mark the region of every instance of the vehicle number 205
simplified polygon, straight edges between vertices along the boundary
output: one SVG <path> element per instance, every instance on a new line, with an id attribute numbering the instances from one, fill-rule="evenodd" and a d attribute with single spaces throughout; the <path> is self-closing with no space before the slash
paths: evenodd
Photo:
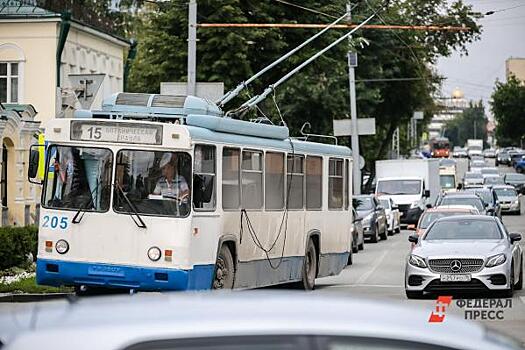
<path id="1" fill-rule="evenodd" d="M 66 229 L 68 226 L 68 218 L 64 216 L 61 217 L 45 215 L 43 218 L 42 223 L 42 228 L 61 229 Z"/>

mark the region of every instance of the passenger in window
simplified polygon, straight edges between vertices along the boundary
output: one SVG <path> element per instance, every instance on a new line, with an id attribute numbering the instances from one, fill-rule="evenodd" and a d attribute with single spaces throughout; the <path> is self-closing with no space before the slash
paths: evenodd
<path id="1" fill-rule="evenodd" d="M 189 198 L 189 186 L 184 176 L 178 173 L 176 158 L 174 160 L 171 153 L 167 153 L 162 156 L 159 166 L 161 170 L 162 175 L 157 182 L 152 195 L 160 195 L 164 198 L 172 199 L 181 201 L 183 203 L 187 203 Z"/>

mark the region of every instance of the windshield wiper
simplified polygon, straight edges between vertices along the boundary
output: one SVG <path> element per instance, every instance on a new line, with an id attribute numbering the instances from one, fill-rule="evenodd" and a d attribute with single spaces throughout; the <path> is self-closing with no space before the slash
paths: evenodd
<path id="1" fill-rule="evenodd" d="M 92 209 L 87 207 L 93 200 L 93 195 L 98 189 L 100 182 L 99 184 L 98 182 L 93 191 L 90 192 L 90 196 L 88 201 L 87 201 L 81 205 L 72 219 L 72 224 L 76 224 L 80 223 L 84 216 L 85 212 L 89 209 Z M 82 216 L 79 217 L 79 216 L 82 212 Z M 103 186 L 106 187 L 107 185 Z"/>
<path id="2" fill-rule="evenodd" d="M 139 222 L 138 223 L 130 212 L 130 216 L 136 225 L 140 228 L 147 228 L 146 224 L 145 223 L 139 214 L 136 208 L 133 204 L 129 199 L 118 182 L 115 182 L 114 186 L 119 190 L 122 196 L 126 201 L 129 207 L 133 212 L 136 216 Z"/>

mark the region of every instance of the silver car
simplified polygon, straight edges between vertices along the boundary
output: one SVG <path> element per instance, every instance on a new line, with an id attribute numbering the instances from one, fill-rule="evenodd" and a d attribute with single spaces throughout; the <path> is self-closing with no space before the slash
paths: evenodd
<path id="1" fill-rule="evenodd" d="M 5 344 L 5 350 L 26 349 L 78 350 L 89 349 L 105 350 L 176 349 L 186 350 L 239 349 L 247 350 L 292 349 L 329 350 L 344 349 L 385 349 L 408 350 L 417 349 L 436 350 L 440 349 L 487 350 L 520 349 L 517 343 L 476 323 L 448 315 L 446 320 L 437 327 L 430 327 L 428 322 L 430 310 L 429 306 L 397 305 L 390 301 L 374 301 L 335 295 L 325 296 L 302 293 L 233 292 L 229 293 L 169 293 L 161 295 L 136 295 L 131 297 L 87 298 L 71 304 L 62 303 L 47 305 L 36 305 L 23 314 L 7 313 L 0 315 L 0 338 Z"/>
<path id="2" fill-rule="evenodd" d="M 492 291 L 499 291 L 507 297 L 512 296 L 514 290 L 521 290 L 523 285 L 522 249 L 517 242 L 521 240 L 521 233 L 508 233 L 500 218 L 480 215 L 473 216 L 458 216 L 443 218 L 436 221 L 431 225 L 422 237 L 415 235 L 409 237 L 409 241 L 417 244 L 407 258 L 405 274 L 405 290 L 408 298 L 417 298 L 428 292 L 477 291 L 483 292 Z"/>
<path id="3" fill-rule="evenodd" d="M 521 214 L 520 196 L 512 185 L 498 185 L 492 187 L 500 203 L 502 213 L 511 213 L 519 215 Z"/>

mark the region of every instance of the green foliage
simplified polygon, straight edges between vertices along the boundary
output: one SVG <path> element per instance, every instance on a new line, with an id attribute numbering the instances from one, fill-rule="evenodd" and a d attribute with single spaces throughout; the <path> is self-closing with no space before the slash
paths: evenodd
<path id="1" fill-rule="evenodd" d="M 0 293 L 68 293 L 73 291 L 73 289 L 69 287 L 56 287 L 36 285 L 35 277 L 30 277 L 28 278 L 24 278 L 12 283 L 6 284 L 0 284 Z"/>
<path id="2" fill-rule="evenodd" d="M 460 0 L 448 5 L 447 0 L 409 0 L 405 1 L 390 1 L 390 6 L 370 23 L 375 24 L 383 23 L 417 25 L 428 24 L 470 27 L 470 31 L 458 32 L 380 30 L 365 30 L 357 33 L 352 43 L 359 56 L 359 65 L 356 70 L 358 117 L 376 117 L 377 136 L 361 137 L 361 149 L 369 164 L 386 155 L 393 131 L 400 125 L 406 125 L 415 110 L 425 110 L 426 118 L 430 118 L 433 109 L 432 94 L 438 88 L 439 78 L 429 67 L 440 57 L 448 55 L 455 49 L 466 53 L 466 45 L 479 38 L 480 28 L 475 21 L 480 16 Z M 314 34 L 315 30 L 303 29 L 218 28 L 199 28 L 197 48 L 197 81 L 224 81 L 226 89 L 230 89 Z M 350 45 L 346 41 L 326 53 L 278 89 L 275 98 L 292 133 L 296 135 L 304 122 L 310 121 L 313 132 L 331 134 L 333 119 L 346 118 L 349 113 L 348 78 L 346 55 Z M 149 8 L 137 28 L 138 54 L 130 75 L 130 91 L 158 93 L 161 81 L 185 81 L 187 57 L 187 1 L 178 0 Z M 259 1 L 235 0 L 213 1 L 203 0 L 198 2 L 198 23 L 327 23 L 333 19 L 270 0 Z M 266 74 L 251 86 L 248 92 L 228 104 L 225 109 L 233 109 L 252 95 L 260 92 L 306 59 L 345 33 L 333 29 Z M 300 5 L 338 16 L 345 12 L 346 0 L 319 1 L 303 0 Z M 359 1 L 352 13 L 354 23 L 359 22 L 386 2 L 378 0 Z M 258 106 L 271 120 L 278 121 L 278 114 L 271 98 Z M 407 81 L 359 82 L 364 79 L 393 79 L 406 77 L 419 79 Z M 361 35 L 371 44 L 363 47 L 358 44 Z M 346 137 L 341 143 L 350 144 Z"/>
<path id="3" fill-rule="evenodd" d="M 496 137 L 500 146 L 520 145 L 521 138 L 525 136 L 525 86 L 524 82 L 519 80 L 514 76 L 510 76 L 506 83 L 496 82 L 495 90 L 492 94 L 492 99 L 490 102 L 492 111 L 498 126 L 496 129 Z"/>
<path id="4" fill-rule="evenodd" d="M 0 227 L 0 270 L 10 268 L 16 266 L 24 266 L 28 264 L 28 255 L 31 253 L 35 259 L 36 258 L 37 250 L 37 240 L 38 242 L 37 234 L 38 230 L 36 226 L 29 226 L 25 227 Z"/>
<path id="5" fill-rule="evenodd" d="M 468 108 L 464 110 L 462 114 L 446 124 L 445 136 L 450 140 L 452 146 L 459 146 L 463 147 L 466 143 L 468 139 L 483 139 L 486 144 L 487 138 L 487 132 L 486 127 L 487 121 L 484 108 L 482 101 L 475 103 L 471 102 Z"/>

